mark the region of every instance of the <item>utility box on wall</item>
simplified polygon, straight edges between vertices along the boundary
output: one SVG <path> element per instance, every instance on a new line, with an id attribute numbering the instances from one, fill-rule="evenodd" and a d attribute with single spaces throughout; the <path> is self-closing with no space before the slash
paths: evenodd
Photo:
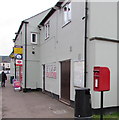
<path id="1" fill-rule="evenodd" d="M 109 68 L 105 67 L 101 67 L 97 66 L 98 67 L 94 67 L 94 91 L 109 91 L 110 89 L 110 72 Z"/>

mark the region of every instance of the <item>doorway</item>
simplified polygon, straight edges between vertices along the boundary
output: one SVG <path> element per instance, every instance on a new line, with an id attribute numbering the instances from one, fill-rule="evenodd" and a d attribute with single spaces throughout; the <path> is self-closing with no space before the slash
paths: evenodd
<path id="1" fill-rule="evenodd" d="M 45 65 L 43 65 L 43 91 L 45 91 Z"/>
<path id="2" fill-rule="evenodd" d="M 67 103 L 71 102 L 70 101 L 70 60 L 66 60 L 66 61 L 61 62 L 61 101 L 63 101 Z"/>

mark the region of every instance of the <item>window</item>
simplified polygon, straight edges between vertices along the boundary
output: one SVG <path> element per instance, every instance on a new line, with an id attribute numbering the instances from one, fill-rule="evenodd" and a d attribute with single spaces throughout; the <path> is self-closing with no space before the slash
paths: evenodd
<path id="1" fill-rule="evenodd" d="M 37 34 L 35 33 L 31 33 L 31 43 L 33 44 L 37 44 Z"/>
<path id="2" fill-rule="evenodd" d="M 49 22 L 46 24 L 45 25 L 45 39 L 49 38 L 49 34 L 50 36 L 49 31 L 50 26 Z"/>
<path id="3" fill-rule="evenodd" d="M 71 20 L 71 3 L 67 3 L 63 8 L 64 16 L 64 25 L 70 22 Z"/>

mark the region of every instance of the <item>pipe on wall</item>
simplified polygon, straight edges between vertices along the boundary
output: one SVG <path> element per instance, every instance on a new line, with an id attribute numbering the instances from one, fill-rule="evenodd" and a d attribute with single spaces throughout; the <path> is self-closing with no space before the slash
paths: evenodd
<path id="1" fill-rule="evenodd" d="M 85 3 L 85 36 L 84 49 L 84 61 L 85 59 L 84 68 L 84 87 L 86 87 L 86 86 L 87 78 L 86 80 L 87 76 L 87 24 L 88 20 L 87 22 L 88 18 L 88 1 L 86 0 Z"/>
<path id="2" fill-rule="evenodd" d="M 14 62 L 15 72 L 15 80 L 16 78 L 16 58 L 14 58 Z"/>
<path id="3" fill-rule="evenodd" d="M 23 22 L 25 25 L 25 60 L 24 58 L 25 62 L 24 67 L 25 67 L 24 76 L 24 87 L 23 92 L 27 92 L 27 26 L 28 22 L 23 21 Z"/>

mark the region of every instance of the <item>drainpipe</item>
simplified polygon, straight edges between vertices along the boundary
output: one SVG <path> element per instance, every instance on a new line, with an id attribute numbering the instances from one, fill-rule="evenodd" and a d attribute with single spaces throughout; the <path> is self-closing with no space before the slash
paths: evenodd
<path id="1" fill-rule="evenodd" d="M 24 81 L 25 79 L 24 84 L 24 88 L 23 92 L 27 92 L 26 83 L 27 85 L 27 26 L 28 22 L 22 21 L 25 25 L 25 59 L 24 57 L 25 62 L 24 67 L 25 67 L 24 76 Z"/>
<path id="2" fill-rule="evenodd" d="M 16 58 L 14 58 L 14 62 L 15 72 L 15 80 L 16 78 Z"/>
<path id="3" fill-rule="evenodd" d="M 86 83 L 87 79 L 86 81 L 87 75 L 87 24 L 88 20 L 87 22 L 88 14 L 88 4 L 87 0 L 86 0 L 85 5 L 85 37 L 84 50 L 84 60 L 85 58 L 84 67 L 84 87 L 86 87 Z"/>

